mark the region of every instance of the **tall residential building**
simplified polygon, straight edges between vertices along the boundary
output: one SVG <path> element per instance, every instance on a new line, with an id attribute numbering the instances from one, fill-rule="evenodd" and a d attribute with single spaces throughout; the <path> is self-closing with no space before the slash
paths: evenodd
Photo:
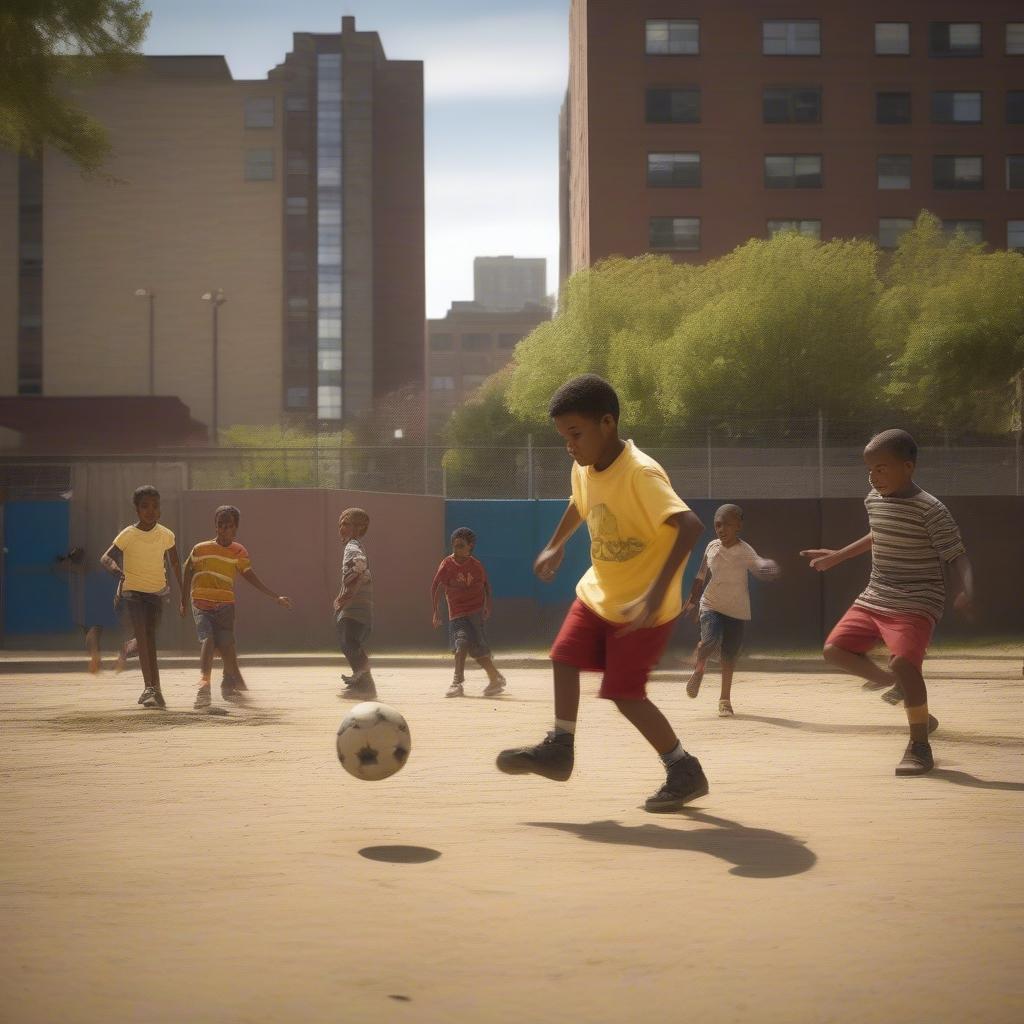
<path id="1" fill-rule="evenodd" d="M 263 80 L 234 80 L 222 56 L 146 57 L 136 73 L 99 80 L 77 98 L 109 131 L 114 153 L 103 174 L 86 179 L 63 156 L 48 150 L 39 164 L 0 152 L 0 395 L 77 396 L 156 394 L 181 398 L 195 419 L 207 425 L 337 422 L 370 413 L 376 399 L 424 377 L 423 63 L 387 60 L 376 32 L 356 31 L 354 18 L 345 17 L 340 34 L 295 34 L 292 53 Z"/>
<path id="2" fill-rule="evenodd" d="M 495 312 L 514 312 L 532 305 L 536 306 L 543 305 L 546 300 L 546 260 L 542 258 L 519 258 L 511 256 L 475 257 L 474 262 L 474 301 L 479 307 Z"/>
<path id="3" fill-rule="evenodd" d="M 952 229 L 996 247 L 1024 248 L 1024 10 L 1018 0 L 911 0 L 896 6 L 886 0 L 785 0 L 642 0 L 628 5 L 611 0 L 571 0 L 569 86 L 560 121 L 562 196 L 561 278 L 608 256 L 661 252 L 692 263 L 718 257 L 749 239 L 789 228 L 820 238 L 871 236 L 891 248 L 921 209 L 930 209 Z"/>

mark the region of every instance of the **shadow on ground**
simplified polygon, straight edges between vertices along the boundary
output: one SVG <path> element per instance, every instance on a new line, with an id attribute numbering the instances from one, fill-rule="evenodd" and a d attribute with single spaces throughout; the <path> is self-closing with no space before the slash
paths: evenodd
<path id="1" fill-rule="evenodd" d="M 438 859 L 441 855 L 440 851 L 430 848 L 406 845 L 391 845 L 389 846 L 377 846 L 361 848 L 358 852 L 360 856 L 372 860 L 393 863 L 424 863 Z"/>
<path id="2" fill-rule="evenodd" d="M 686 810 L 679 819 L 680 828 L 653 824 L 626 826 L 611 820 L 587 823 L 529 822 L 524 824 L 566 832 L 588 841 L 646 847 L 652 849 L 704 853 L 732 863 L 730 874 L 752 878 L 774 878 L 791 876 L 810 870 L 817 861 L 817 855 L 798 839 L 787 834 L 766 829 L 747 827 L 733 821 L 697 811 Z M 687 829 L 682 823 L 698 822 L 712 827 L 695 830 Z"/>
<path id="3" fill-rule="evenodd" d="M 746 721 L 820 734 L 850 734 L 879 735 L 906 734 L 907 726 L 901 707 L 894 710 L 893 725 L 806 722 L 784 718 L 738 713 L 734 716 L 734 721 Z M 939 728 L 934 735 L 936 743 L 962 743 L 1000 747 L 1024 747 L 1024 737 L 973 733 L 942 727 L 941 718 Z"/>
<path id="4" fill-rule="evenodd" d="M 950 769 L 936 768 L 927 774 L 925 778 L 942 780 L 968 787 L 992 790 L 1018 792 L 1024 792 L 1024 783 L 994 780 L 984 780 L 965 772 Z"/>
<path id="5" fill-rule="evenodd" d="M 243 726 L 259 726 L 282 723 L 285 717 L 281 712 L 249 706 L 240 708 L 232 708 L 227 713 L 217 714 L 193 710 L 160 710 L 139 708 L 108 712 L 63 715 L 50 719 L 38 719 L 34 724 L 38 728 L 59 732 L 123 733 L 166 730 L 180 727 Z"/>

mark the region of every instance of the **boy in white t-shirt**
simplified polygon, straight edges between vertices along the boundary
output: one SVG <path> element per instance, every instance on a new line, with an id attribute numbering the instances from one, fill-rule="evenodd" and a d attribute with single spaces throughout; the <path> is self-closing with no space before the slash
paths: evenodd
<path id="1" fill-rule="evenodd" d="M 739 537 L 743 523 L 743 510 L 735 504 L 724 504 L 715 512 L 714 525 L 717 539 L 709 543 L 682 613 L 696 615 L 699 606 L 700 640 L 695 654 L 696 665 L 686 688 L 689 697 L 697 698 L 708 659 L 718 651 L 721 668 L 720 717 L 730 717 L 734 714 L 731 702 L 731 688 L 736 659 L 741 648 L 745 622 L 751 618 L 747 574 L 752 573 L 761 579 L 770 580 L 778 576 L 779 568 L 775 562 L 760 558 L 754 549 Z M 711 581 L 705 584 L 710 571 Z"/>

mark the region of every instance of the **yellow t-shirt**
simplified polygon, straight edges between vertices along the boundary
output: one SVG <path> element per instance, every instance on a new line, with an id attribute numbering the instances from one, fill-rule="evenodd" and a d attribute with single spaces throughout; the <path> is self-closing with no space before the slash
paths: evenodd
<path id="1" fill-rule="evenodd" d="M 627 440 L 624 449 L 608 468 L 600 472 L 574 463 L 572 470 L 572 502 L 587 524 L 591 539 L 592 567 L 578 583 L 576 593 L 581 602 L 606 621 L 619 623 L 627 620 L 621 608 L 645 594 L 663 567 L 679 532 L 665 520 L 678 513 L 688 511 L 688 506 L 675 494 L 664 468 Z M 681 580 L 685 565 L 685 559 L 669 586 L 654 624 L 661 625 L 677 617 L 682 607 Z"/>
<path id="2" fill-rule="evenodd" d="M 124 591 L 136 591 L 144 593 L 161 593 L 167 586 L 164 553 L 175 546 L 175 536 L 173 532 L 158 523 L 151 530 L 145 531 L 133 525 L 125 528 L 118 534 L 113 543 L 123 553 Z"/>

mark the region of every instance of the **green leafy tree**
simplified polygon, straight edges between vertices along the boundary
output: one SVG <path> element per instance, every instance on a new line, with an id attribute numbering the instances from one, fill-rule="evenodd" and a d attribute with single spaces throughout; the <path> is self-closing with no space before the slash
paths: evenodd
<path id="1" fill-rule="evenodd" d="M 109 154 L 110 146 L 105 129 L 75 102 L 70 94 L 75 85 L 97 76 L 127 70 L 136 63 L 150 18 L 139 0 L 6 0 L 0 7 L 0 145 L 22 155 L 37 159 L 48 144 L 66 155 L 86 172 L 98 171 Z"/>

